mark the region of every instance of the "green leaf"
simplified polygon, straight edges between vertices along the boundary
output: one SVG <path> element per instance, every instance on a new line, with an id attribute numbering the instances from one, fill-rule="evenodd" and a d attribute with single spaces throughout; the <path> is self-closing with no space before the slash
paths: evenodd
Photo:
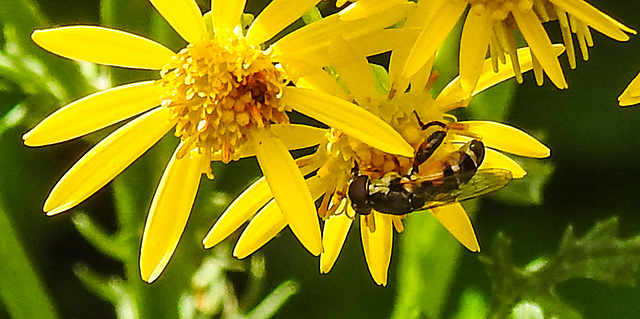
<path id="1" fill-rule="evenodd" d="M 0 281 L 2 284 L 0 291 L 0 298 L 5 305 L 7 310 L 11 317 L 15 319 L 44 318 L 60 318 L 47 292 L 22 245 L 18 235 L 12 226 L 9 214 L 3 208 L 0 203 L 0 249 Z"/>
<path id="2" fill-rule="evenodd" d="M 550 262 L 546 269 L 548 275 L 553 277 L 554 282 L 560 282 L 575 278 L 587 278 L 615 285 L 635 285 L 635 274 L 640 268 L 640 234 L 627 240 L 618 238 L 618 218 L 612 218 L 605 221 L 599 222 L 581 238 L 575 236 L 573 227 L 569 226 L 563 235 L 556 258 Z"/>
<path id="3" fill-rule="evenodd" d="M 322 19 L 322 15 L 320 11 L 317 7 L 313 7 L 306 13 L 302 16 L 303 22 L 308 25 L 314 22 Z"/>
<path id="4" fill-rule="evenodd" d="M 618 221 L 616 217 L 598 223 L 582 237 L 578 237 L 574 234 L 573 227 L 569 226 L 563 236 L 557 253 L 549 258 L 536 260 L 523 268 L 514 264 L 511 258 L 510 240 L 500 233 L 496 238 L 493 256 L 481 257 L 487 268 L 492 281 L 495 304 L 492 313 L 492 318 L 504 318 L 514 311 L 522 301 L 530 301 L 540 306 L 546 317 L 555 316 L 561 318 L 581 318 L 579 312 L 564 302 L 554 289 L 559 283 L 578 278 L 591 279 L 613 285 L 634 285 L 635 275 L 640 268 L 640 234 L 628 239 L 621 239 L 618 234 Z"/>
<path id="5" fill-rule="evenodd" d="M 374 77 L 374 81 L 376 92 L 382 94 L 386 94 L 389 92 L 390 88 L 389 89 L 388 72 L 383 66 L 371 63 L 370 64 Z"/>

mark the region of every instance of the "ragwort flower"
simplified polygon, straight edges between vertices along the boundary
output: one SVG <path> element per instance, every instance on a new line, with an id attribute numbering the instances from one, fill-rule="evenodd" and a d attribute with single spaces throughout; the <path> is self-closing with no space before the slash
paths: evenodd
<path id="1" fill-rule="evenodd" d="M 175 30 L 189 45 L 176 54 L 161 44 L 133 34 L 113 29 L 91 26 L 73 26 L 34 31 L 32 38 L 39 46 L 64 57 L 96 63 L 129 68 L 160 70 L 160 79 L 125 85 L 93 94 L 65 106 L 44 120 L 24 136 L 25 145 L 41 146 L 70 140 L 132 117 L 138 116 L 105 138 L 82 157 L 57 183 L 45 203 L 44 210 L 50 216 L 71 209 L 105 185 L 173 128 L 180 142 L 163 175 L 154 197 L 144 230 L 140 258 L 141 276 L 150 283 L 159 277 L 174 252 L 188 219 L 202 174 L 212 178 L 211 161 L 227 162 L 255 155 L 285 219 L 303 245 L 314 255 L 319 255 L 322 250 L 317 214 L 311 195 L 288 150 L 317 144 L 323 131 L 315 128 L 288 124 L 287 111 L 293 109 L 356 135 L 364 142 L 392 153 L 409 155 L 412 150 L 399 134 L 378 118 L 353 104 L 329 95 L 287 86 L 288 76 L 279 63 L 294 67 L 297 56 L 286 49 L 303 46 L 305 54 L 323 49 L 312 40 L 301 37 L 285 37 L 275 43 L 280 49 L 264 49 L 260 46 L 315 5 L 319 0 L 291 1 L 277 0 L 271 2 L 255 20 L 245 34 L 239 24 L 246 0 L 212 0 L 212 14 L 203 16 L 193 0 L 150 0 L 152 4 Z M 322 22 L 327 30 L 349 34 L 387 27 L 406 15 L 407 9 L 395 10 L 389 19 L 378 18 L 375 24 L 364 21 L 346 23 L 336 19 Z M 366 120 L 376 131 L 372 132 L 350 124 Z M 295 105 L 285 101 L 284 97 L 303 101 Z M 322 36 L 322 28 L 317 28 L 307 32 Z M 323 113 L 328 104 L 337 111 L 328 114 Z M 213 34 L 207 32 L 207 22 L 211 22 Z"/>
<path id="2" fill-rule="evenodd" d="M 358 221 L 366 260 L 371 274 L 377 284 L 386 285 L 393 239 L 393 230 L 403 232 L 402 216 L 383 214 L 375 211 L 368 215 L 357 215 L 353 210 L 347 195 L 349 184 L 353 177 L 354 168 L 373 179 L 380 178 L 390 171 L 405 175 L 412 166 L 413 158 L 398 156 L 373 149 L 337 129 L 332 129 L 326 134 L 327 139 L 314 154 L 297 159 L 304 175 L 317 171 L 307 182 L 314 199 L 322 199 L 318 212 L 325 221 L 323 233 L 323 252 L 320 259 L 320 271 L 325 274 L 331 269 L 337 258 L 354 218 Z M 421 130 L 416 113 L 425 121 L 451 122 L 453 118 L 445 113 L 468 103 L 468 96 L 461 88 L 459 78 L 455 80 L 434 100 L 428 92 L 430 77 L 430 69 L 424 69 L 409 79 L 410 91 L 392 89 L 383 93 L 376 92 L 370 67 L 363 55 L 359 58 L 353 56 L 354 49 L 335 41 L 330 56 L 331 64 L 350 93 L 351 98 L 364 108 L 379 116 L 393 127 L 416 149 L 424 142 L 429 133 Z M 445 141 L 424 165 L 426 170 L 437 170 L 439 161 L 446 155 L 457 149 L 455 145 L 471 136 L 480 138 L 488 148 L 481 168 L 501 168 L 509 170 L 514 178 L 522 178 L 526 173 L 517 163 L 494 149 L 519 155 L 540 158 L 549 156 L 549 149 L 533 138 L 520 130 L 498 123 L 482 121 L 457 122 L 460 129 L 456 134 L 448 134 Z M 239 239 L 233 253 L 237 258 L 244 258 L 266 243 L 286 227 L 288 223 L 280 216 L 278 205 L 272 200 L 264 180 L 258 180 L 237 198 L 210 232 L 205 239 L 205 246 L 211 246 L 218 242 L 220 228 L 226 228 L 231 219 L 224 216 L 250 216 L 258 211 Z M 479 251 L 479 245 L 468 217 L 460 204 L 454 204 L 429 210 L 449 232 L 471 251 Z M 496 74 L 487 60 L 475 94 L 497 83 L 514 76 L 514 71 L 509 67 L 501 67 Z M 523 71 L 532 69 L 532 58 L 528 49 L 521 49 L 518 54 Z M 564 50 L 559 47 L 554 53 L 559 54 Z"/>
<path id="3" fill-rule="evenodd" d="M 519 30 L 532 52 L 535 73 L 538 85 L 542 85 L 543 78 L 542 69 L 547 74 L 552 82 L 560 89 L 568 88 L 559 62 L 552 48 L 552 44 L 542 24 L 549 21 L 558 20 L 571 68 L 576 68 L 576 61 L 572 33 L 576 35 L 584 61 L 588 59 L 588 47 L 593 45 L 590 27 L 613 39 L 626 42 L 630 37 L 624 32 L 635 34 L 635 31 L 624 25 L 582 0 L 437 0 L 433 1 L 420 1 L 416 10 L 407 20 L 405 27 L 418 27 L 423 29 L 413 47 L 407 49 L 408 59 L 402 73 L 406 77 L 416 73 L 436 51 L 450 32 L 468 6 L 469 10 L 464 25 L 460 45 L 459 66 L 462 88 L 468 93 L 472 92 L 478 79 L 487 50 L 489 50 L 495 71 L 499 61 L 505 63 L 505 53 L 511 57 L 517 80 L 521 83 L 522 77 L 516 53 L 516 39 L 513 31 Z"/>

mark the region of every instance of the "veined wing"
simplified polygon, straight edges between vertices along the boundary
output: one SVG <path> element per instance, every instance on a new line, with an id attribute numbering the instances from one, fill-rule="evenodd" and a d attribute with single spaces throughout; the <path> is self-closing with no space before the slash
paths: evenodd
<path id="1" fill-rule="evenodd" d="M 428 209 L 451 204 L 453 203 L 475 198 L 501 189 L 507 185 L 513 178 L 512 174 L 509 170 L 494 168 L 489 169 L 483 169 L 473 172 L 459 173 L 455 175 L 437 178 L 426 176 L 415 181 L 448 184 L 449 181 L 454 182 L 457 180 L 464 180 L 464 174 L 472 175 L 468 181 L 460 184 L 456 189 L 448 189 L 438 192 L 438 187 L 429 188 L 434 191 L 433 200 L 428 201 L 421 209 Z"/>

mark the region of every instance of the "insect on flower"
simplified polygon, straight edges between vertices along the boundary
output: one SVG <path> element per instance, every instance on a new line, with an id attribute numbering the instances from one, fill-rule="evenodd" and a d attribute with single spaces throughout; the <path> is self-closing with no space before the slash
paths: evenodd
<path id="1" fill-rule="evenodd" d="M 443 128 L 432 133 L 417 150 L 413 160 L 413 166 L 407 174 L 403 175 L 396 172 L 389 172 L 379 179 L 371 179 L 366 175 L 357 175 L 357 166 L 354 170 L 355 176 L 349 185 L 348 192 L 352 207 L 356 213 L 363 215 L 369 215 L 372 209 L 384 214 L 403 215 L 414 211 L 434 208 L 478 197 L 505 187 L 513 178 L 512 173 L 505 169 L 494 168 L 490 169 L 478 169 L 485 157 L 485 146 L 477 136 L 465 143 L 458 149 L 444 157 L 440 164 L 439 172 L 425 175 L 420 174 L 420 166 L 428 160 L 443 142 L 449 129 L 453 129 L 453 124 L 448 125 L 438 121 L 431 122 L 424 124 L 415 112 L 420 127 L 423 131 L 433 126 L 438 126 Z"/>

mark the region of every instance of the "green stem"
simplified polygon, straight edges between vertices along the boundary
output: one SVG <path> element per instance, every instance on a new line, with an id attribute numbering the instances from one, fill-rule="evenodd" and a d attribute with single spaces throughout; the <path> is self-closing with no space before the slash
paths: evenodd
<path id="1" fill-rule="evenodd" d="M 407 220 L 405 233 L 400 236 L 400 258 L 398 270 L 398 296 L 392 318 L 440 318 L 447 299 L 450 286 L 457 270 L 457 260 L 463 247 L 442 227 L 434 217 L 425 212 L 411 215 Z"/>

